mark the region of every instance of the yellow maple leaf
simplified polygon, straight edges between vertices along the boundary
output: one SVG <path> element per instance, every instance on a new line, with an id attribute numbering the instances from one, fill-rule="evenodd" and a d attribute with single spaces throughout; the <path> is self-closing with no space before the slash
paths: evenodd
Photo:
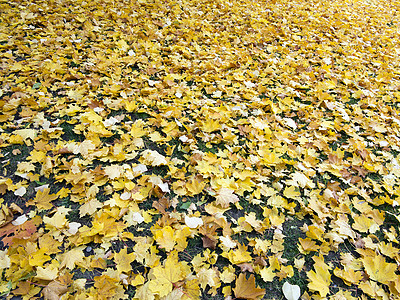
<path id="1" fill-rule="evenodd" d="M 375 223 L 372 219 L 362 214 L 363 215 L 357 215 L 353 216 L 354 222 L 354 224 L 352 224 L 353 229 L 357 230 L 363 233 L 365 233 L 372 230 L 371 229 L 372 227 Z M 375 229 L 375 231 L 372 229 L 373 232 L 377 231 Z"/>
<path id="2" fill-rule="evenodd" d="M 123 172 L 123 168 L 119 165 L 109 165 L 111 166 L 106 166 L 104 169 L 105 174 L 111 179 L 115 179 L 121 176 L 122 172 Z"/>
<path id="3" fill-rule="evenodd" d="M 67 212 L 68 214 L 68 209 L 62 209 L 63 207 L 61 208 L 59 208 L 57 212 L 50 218 L 46 216 L 43 217 L 43 223 L 44 223 L 50 227 L 52 226 L 53 227 L 60 229 L 64 227 L 67 221 L 66 216 Z"/>
<path id="4" fill-rule="evenodd" d="M 46 210 L 51 208 L 52 206 L 51 202 L 57 199 L 59 197 L 55 194 L 50 194 L 50 188 L 46 188 L 42 190 L 38 190 L 36 195 L 35 198 L 29 201 L 28 202 L 29 205 L 36 205 L 38 209 L 42 209 Z"/>
<path id="5" fill-rule="evenodd" d="M 230 283 L 234 281 L 236 279 L 235 270 L 233 266 L 231 265 L 227 266 L 229 267 L 224 267 L 224 271 L 220 274 L 220 278 L 222 282 L 226 283 Z"/>
<path id="6" fill-rule="evenodd" d="M 285 197 L 296 200 L 299 199 L 299 198 L 301 194 L 295 186 L 289 186 L 284 189 L 283 194 Z"/>
<path id="7" fill-rule="evenodd" d="M 115 296 L 115 291 L 117 287 L 119 280 L 116 279 L 109 276 L 105 274 L 102 274 L 104 275 L 94 277 L 94 285 L 97 290 L 98 295 L 98 299 L 108 299 L 113 296 Z"/>
<path id="8" fill-rule="evenodd" d="M 200 285 L 203 290 L 208 286 L 209 286 L 214 289 L 220 286 L 220 281 L 219 272 L 214 268 L 210 268 L 202 267 L 197 272 L 197 277 L 199 281 Z"/>
<path id="9" fill-rule="evenodd" d="M 141 159 L 139 160 L 142 164 L 154 166 L 167 165 L 168 163 L 165 157 L 157 152 L 157 151 L 150 150 L 147 150 L 143 151 Z"/>
<path id="10" fill-rule="evenodd" d="M 46 254 L 48 249 L 46 248 L 40 248 L 42 249 L 38 249 L 29 255 L 29 265 L 34 266 L 43 266 L 43 264 L 47 261 L 51 259 L 51 257 L 50 256 Z"/>
<path id="11" fill-rule="evenodd" d="M 122 273 L 122 272 L 126 272 L 127 273 L 132 270 L 131 263 L 135 260 L 136 256 L 136 254 L 134 253 L 127 253 L 127 248 L 124 248 L 120 250 L 120 252 L 114 254 L 114 259 L 116 263 L 117 270 Z"/>
<path id="12" fill-rule="evenodd" d="M 134 286 L 138 286 L 143 285 L 146 279 L 140 274 L 138 274 L 134 277 L 135 278 L 131 280 L 130 284 Z"/>
<path id="13" fill-rule="evenodd" d="M 192 234 L 189 228 L 190 227 L 184 227 L 184 228 L 176 230 L 174 233 L 174 241 L 176 242 L 176 246 L 175 249 L 179 251 L 184 251 L 182 250 L 186 249 L 188 243 L 187 242 L 187 237 L 188 237 Z"/>
<path id="14" fill-rule="evenodd" d="M 263 289 L 256 287 L 255 282 L 255 278 L 253 274 L 251 274 L 248 280 L 243 272 L 238 277 L 235 283 L 235 288 L 233 288 L 234 293 L 237 298 L 247 299 L 251 300 L 256 299 L 260 299 L 265 293 L 265 289 Z"/>
<path id="15" fill-rule="evenodd" d="M 397 265 L 393 263 L 386 263 L 384 256 L 377 255 L 373 257 L 368 256 L 361 259 L 365 269 L 370 278 L 374 280 L 385 284 L 391 281 L 393 281 L 396 276 L 395 272 L 397 269 Z"/>
<path id="16" fill-rule="evenodd" d="M 95 213 L 99 208 L 103 207 L 103 203 L 101 202 L 96 199 L 91 199 L 83 204 L 79 209 L 80 218 L 81 217 L 82 217 L 86 215 L 86 214 L 91 215 Z"/>
<path id="17" fill-rule="evenodd" d="M 194 178 L 193 179 L 187 182 L 185 186 L 188 192 L 188 196 L 191 196 L 196 195 L 201 193 L 206 185 L 206 183 L 200 179 Z"/>
<path id="18" fill-rule="evenodd" d="M 152 292 L 162 297 L 168 295 L 172 290 L 174 285 L 173 284 L 180 281 L 184 279 L 186 275 L 184 271 L 185 267 L 182 263 L 178 261 L 177 253 L 178 252 L 174 251 L 166 258 L 164 266 L 158 266 L 152 269 L 149 275 L 149 279 L 150 279 L 148 288 Z"/>
<path id="19" fill-rule="evenodd" d="M 60 297 L 68 291 L 68 287 L 65 285 L 59 282 L 53 280 L 43 289 L 43 293 L 44 299 L 59 299 L 63 297 Z"/>
<path id="20" fill-rule="evenodd" d="M 12 265 L 11 264 L 10 258 L 7 254 L 8 250 L 7 249 L 5 250 L 0 250 L 0 270 L 8 268 Z"/>
<path id="21" fill-rule="evenodd" d="M 83 262 L 83 260 L 85 256 L 83 252 L 83 250 L 85 247 L 86 246 L 82 246 L 75 248 L 63 254 L 61 257 L 62 258 L 60 267 L 65 267 L 71 270 L 74 268 L 75 264 L 79 262 Z"/>
<path id="22" fill-rule="evenodd" d="M 225 208 L 229 207 L 229 206 L 232 202 L 233 204 L 239 201 L 239 199 L 237 195 L 235 195 L 233 190 L 226 188 L 225 189 L 224 187 L 219 190 L 217 195 L 216 198 L 216 203 L 222 207 Z"/>
<path id="23" fill-rule="evenodd" d="M 272 282 L 274 278 L 276 275 L 273 271 L 274 269 L 270 267 L 266 268 L 263 268 L 260 272 L 261 278 L 266 282 Z"/>
<path id="24" fill-rule="evenodd" d="M 192 300 L 199 299 L 200 293 L 200 289 L 199 285 L 198 280 L 197 278 L 193 278 L 195 279 L 187 280 L 185 283 L 183 287 L 184 291 L 184 293 L 181 299 L 182 300 Z"/>
<path id="25" fill-rule="evenodd" d="M 48 280 L 50 281 L 56 279 L 58 275 L 58 269 L 55 265 L 51 264 L 45 268 L 41 267 L 37 267 L 36 274 L 35 278 L 44 280 Z"/>
<path id="26" fill-rule="evenodd" d="M 176 244 L 174 238 L 174 230 L 173 228 L 169 226 L 165 226 L 165 227 L 161 229 L 157 229 L 154 234 L 154 237 L 157 243 L 160 247 L 165 249 L 168 252 L 172 250 Z"/>
<path id="27" fill-rule="evenodd" d="M 318 251 L 320 247 L 317 245 L 315 241 L 313 241 L 309 238 L 304 238 L 306 239 L 299 238 L 299 240 L 300 244 L 298 246 L 300 253 L 305 254 L 311 253 L 309 252 L 311 251 Z"/>
<path id="28" fill-rule="evenodd" d="M 350 285 L 354 284 L 357 285 L 363 278 L 363 273 L 360 271 L 356 271 L 350 268 L 347 270 L 342 270 L 338 268 L 335 268 L 334 272 L 335 276 L 339 277 L 339 278 L 343 279 L 344 283 L 350 286 Z"/>
<path id="29" fill-rule="evenodd" d="M 329 272 L 329 267 L 324 263 L 323 256 L 314 256 L 313 258 L 315 262 L 315 263 L 314 267 L 315 271 L 311 270 L 312 271 L 307 272 L 308 280 L 310 281 L 308 285 L 309 289 L 313 291 L 319 292 L 319 294 L 323 297 L 325 297 L 329 292 L 329 288 L 331 281 L 331 276 Z"/>
<path id="30" fill-rule="evenodd" d="M 247 246 L 240 244 L 238 245 L 238 249 L 232 250 L 229 251 L 227 255 L 228 259 L 234 264 L 238 264 L 248 262 L 252 260 L 252 258 L 250 254 L 247 250 Z"/>
<path id="31" fill-rule="evenodd" d="M 201 129 L 205 132 L 210 133 L 217 130 L 221 129 L 221 125 L 218 120 L 210 119 L 207 120 L 201 123 Z"/>

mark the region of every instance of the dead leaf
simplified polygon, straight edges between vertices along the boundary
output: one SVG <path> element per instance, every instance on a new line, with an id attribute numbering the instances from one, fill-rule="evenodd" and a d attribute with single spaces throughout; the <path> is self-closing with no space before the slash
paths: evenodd
<path id="1" fill-rule="evenodd" d="M 251 264 L 247 263 L 241 263 L 243 264 L 238 264 L 238 267 L 240 267 L 242 273 L 245 273 L 247 271 L 251 273 L 253 273 L 254 272 L 253 267 Z"/>
<path id="2" fill-rule="evenodd" d="M 233 288 L 234 293 L 237 298 L 253 300 L 254 299 L 262 299 L 260 298 L 264 296 L 266 290 L 259 288 L 257 288 L 255 284 L 255 279 L 254 275 L 250 275 L 249 279 L 246 279 L 245 273 L 241 273 L 236 280 L 235 284 L 235 288 Z"/>
<path id="3" fill-rule="evenodd" d="M 43 290 L 42 292 L 45 300 L 59 300 L 61 296 L 67 292 L 68 291 L 68 287 L 56 281 L 51 281 Z"/>
<path id="4" fill-rule="evenodd" d="M 218 192 L 217 196 L 216 197 L 216 201 L 217 205 L 219 205 L 224 208 L 228 208 L 231 203 L 233 204 L 238 202 L 239 200 L 238 196 L 234 194 L 234 191 L 230 189 L 226 188 L 221 188 Z"/>

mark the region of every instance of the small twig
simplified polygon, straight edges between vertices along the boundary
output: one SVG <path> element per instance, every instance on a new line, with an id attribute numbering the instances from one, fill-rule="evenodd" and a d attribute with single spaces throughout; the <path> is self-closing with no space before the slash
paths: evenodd
<path id="1" fill-rule="evenodd" d="M 47 287 L 47 285 L 44 285 L 32 282 L 28 280 L 25 280 L 29 283 L 37 286 L 43 287 Z"/>
<path id="2" fill-rule="evenodd" d="M 190 259 L 194 259 L 193 258 L 184 248 L 183 253 L 185 253 Z"/>

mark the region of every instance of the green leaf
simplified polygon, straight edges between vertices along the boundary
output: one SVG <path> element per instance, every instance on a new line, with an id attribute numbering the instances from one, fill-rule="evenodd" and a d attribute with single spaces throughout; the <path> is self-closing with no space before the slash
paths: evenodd
<path id="1" fill-rule="evenodd" d="M 184 202 L 180 207 L 180 209 L 185 209 L 185 210 L 189 208 L 192 203 L 190 202 Z"/>

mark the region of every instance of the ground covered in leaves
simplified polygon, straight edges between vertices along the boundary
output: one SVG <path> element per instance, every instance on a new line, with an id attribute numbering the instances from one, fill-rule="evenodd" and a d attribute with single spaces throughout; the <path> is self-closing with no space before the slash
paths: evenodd
<path id="1" fill-rule="evenodd" d="M 399 1 L 358 0 L 297 0 L 291 1 L 203 0 L 57 1 L 0 1 L 0 163 L 1 167 L 0 188 L 0 296 L 9 299 L 249 299 L 298 299 L 282 292 L 282 285 L 288 282 L 295 294 L 298 285 L 303 299 L 400 299 L 399 215 L 400 133 Z"/>

